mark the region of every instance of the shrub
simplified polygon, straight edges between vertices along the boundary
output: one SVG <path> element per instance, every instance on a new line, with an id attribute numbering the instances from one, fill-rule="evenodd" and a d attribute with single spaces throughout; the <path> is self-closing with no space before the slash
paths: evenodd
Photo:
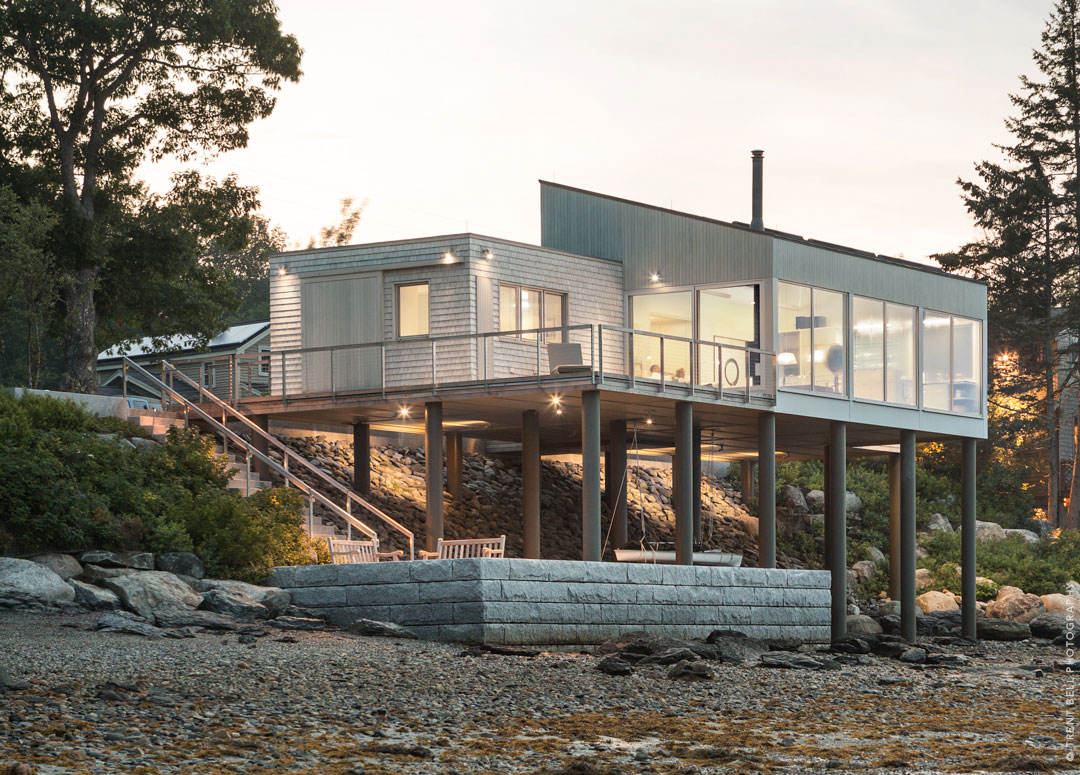
<path id="1" fill-rule="evenodd" d="M 204 562 L 210 575 L 263 583 L 274 566 L 311 564 L 319 561 L 317 548 L 305 533 L 302 495 L 294 489 L 278 488 L 259 492 L 246 499 L 234 494 L 209 493 L 196 497 L 189 497 L 171 507 L 164 517 L 170 525 L 182 525 L 196 552 Z"/>
<path id="2" fill-rule="evenodd" d="M 992 579 L 995 584 L 1014 586 L 1038 595 L 1062 592 L 1068 580 L 1080 577 L 1080 532 L 1069 531 L 1056 538 L 1043 538 L 1038 543 L 1030 544 L 1018 537 L 979 542 L 976 554 L 976 570 L 978 575 Z M 951 564 L 954 568 L 960 561 L 960 535 L 938 532 L 923 544 L 929 555 L 918 562 L 919 567 L 928 568 L 933 573 L 940 573 L 944 564 Z M 935 577 L 939 586 L 943 581 Z M 957 591 L 957 587 L 952 587 L 951 591 Z"/>
<path id="3" fill-rule="evenodd" d="M 1000 586 L 990 579 L 983 579 L 976 582 L 976 600 L 986 602 L 995 598 Z"/>

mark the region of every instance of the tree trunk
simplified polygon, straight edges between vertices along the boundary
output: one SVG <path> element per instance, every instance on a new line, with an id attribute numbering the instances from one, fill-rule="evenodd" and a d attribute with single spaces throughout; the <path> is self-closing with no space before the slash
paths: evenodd
<path id="1" fill-rule="evenodd" d="M 1061 527 L 1059 503 L 1060 499 L 1059 494 L 1060 459 L 1059 438 L 1054 362 L 1054 337 L 1051 333 L 1046 346 L 1045 388 L 1046 396 L 1046 414 L 1048 446 L 1048 486 L 1047 519 L 1052 526 Z"/>
<path id="2" fill-rule="evenodd" d="M 96 366 L 97 351 L 95 342 L 96 314 L 94 294 L 98 273 L 97 267 L 84 267 L 68 280 L 64 290 L 64 297 L 67 310 L 66 328 L 64 336 L 65 369 L 64 382 L 66 390 L 81 393 L 96 393 L 98 385 Z"/>
<path id="3" fill-rule="evenodd" d="M 1063 524 L 1064 529 L 1080 529 L 1080 436 L 1078 436 L 1078 426 L 1074 420 L 1073 435 L 1073 465 L 1072 476 L 1068 507 Z"/>

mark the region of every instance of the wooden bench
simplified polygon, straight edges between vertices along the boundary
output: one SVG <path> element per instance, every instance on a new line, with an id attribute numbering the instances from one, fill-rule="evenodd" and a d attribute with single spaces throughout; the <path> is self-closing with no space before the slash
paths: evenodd
<path id="1" fill-rule="evenodd" d="M 364 541 L 339 539 L 327 535 L 327 539 L 332 564 L 350 564 L 376 562 L 389 560 L 393 561 L 400 560 L 403 555 L 402 551 L 378 552 L 379 543 L 378 538 Z"/>
<path id="2" fill-rule="evenodd" d="M 505 534 L 495 538 L 471 539 L 458 539 L 452 540 L 438 539 L 436 552 L 419 550 L 420 559 L 448 559 L 471 558 L 501 558 L 505 556 Z"/>

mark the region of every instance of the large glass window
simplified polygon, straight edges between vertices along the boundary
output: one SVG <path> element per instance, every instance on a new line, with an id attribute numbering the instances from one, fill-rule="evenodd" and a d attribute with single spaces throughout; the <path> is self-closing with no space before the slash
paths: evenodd
<path id="1" fill-rule="evenodd" d="M 844 293 L 780 282 L 779 287 L 778 312 L 779 322 L 779 348 L 777 359 L 781 387 L 846 395 L 846 357 L 845 336 L 846 328 L 845 297 Z"/>
<path id="2" fill-rule="evenodd" d="M 632 297 L 632 327 L 636 330 L 689 339 L 693 337 L 692 308 L 692 293 L 688 291 L 637 295 Z M 687 342 L 664 340 L 663 351 L 663 364 L 661 364 L 661 337 L 638 334 L 633 337 L 633 364 L 636 376 L 660 380 L 662 373 L 666 381 L 689 382 L 690 364 L 690 348 Z"/>
<path id="3" fill-rule="evenodd" d="M 884 362 L 885 332 L 885 302 L 855 296 L 853 302 L 853 395 L 857 398 L 876 401 L 885 401 L 885 366 Z"/>
<path id="4" fill-rule="evenodd" d="M 814 288 L 812 293 L 813 313 L 814 391 L 846 395 L 845 308 L 845 295 L 841 293 Z"/>
<path id="5" fill-rule="evenodd" d="M 697 339 L 717 345 L 699 344 L 698 361 L 698 384 L 728 388 L 746 387 L 746 355 L 742 349 L 729 348 L 724 345 L 734 345 L 741 348 L 757 346 L 758 339 L 757 318 L 757 288 L 752 285 L 705 289 L 698 291 Z"/>
<path id="6" fill-rule="evenodd" d="M 954 317 L 952 328 L 953 359 L 952 406 L 953 411 L 980 414 L 982 389 L 982 349 L 981 322 L 964 318 Z"/>
<path id="7" fill-rule="evenodd" d="M 887 361 L 886 402 L 914 406 L 917 401 L 917 393 L 915 384 L 916 372 L 916 309 L 905 305 L 886 303 L 886 357 Z"/>
<path id="8" fill-rule="evenodd" d="M 780 282 L 778 296 L 779 348 L 777 358 L 780 387 L 811 390 L 812 360 L 811 337 L 811 291 L 810 287 Z"/>
<path id="9" fill-rule="evenodd" d="M 397 286 L 397 337 L 404 337 L 427 336 L 429 332 L 429 287 L 427 282 L 407 284 Z"/>
<path id="10" fill-rule="evenodd" d="M 501 283 L 500 290 L 499 329 L 507 332 L 564 326 L 566 310 L 565 295 L 555 292 Z M 549 332 L 544 334 L 545 341 L 563 341 L 563 332 Z M 536 333 L 525 333 L 520 336 L 526 340 L 536 341 Z"/>
<path id="11" fill-rule="evenodd" d="M 932 312 L 925 312 L 923 320 L 923 407 L 947 411 L 951 409 L 951 316 Z"/>

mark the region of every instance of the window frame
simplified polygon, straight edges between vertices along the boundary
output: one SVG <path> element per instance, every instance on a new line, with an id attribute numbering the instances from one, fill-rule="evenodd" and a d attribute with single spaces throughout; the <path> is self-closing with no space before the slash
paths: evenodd
<path id="1" fill-rule="evenodd" d="M 267 355 L 272 352 L 271 348 L 268 346 L 259 346 L 257 350 L 259 357 L 256 375 L 262 377 L 266 377 L 270 376 L 270 369 L 269 358 L 263 358 L 262 355 Z"/>
<path id="2" fill-rule="evenodd" d="M 852 384 L 851 399 L 857 402 L 874 405 L 921 410 L 923 397 L 922 382 L 922 323 L 923 315 L 927 310 L 919 306 L 865 295 L 851 293 L 850 333 L 851 345 L 850 367 Z M 879 400 L 856 396 L 854 389 L 855 363 L 854 357 L 855 337 L 854 327 L 855 323 L 854 307 L 856 299 L 877 303 L 882 305 L 882 391 L 883 399 Z M 888 343 L 889 305 L 904 307 L 912 311 L 918 331 L 913 338 L 913 367 L 917 377 L 913 382 L 913 387 L 916 392 L 915 401 L 908 403 L 889 400 L 889 376 L 888 361 L 889 347 Z M 946 411 L 931 409 L 927 411 Z"/>
<path id="3" fill-rule="evenodd" d="M 922 411 L 972 418 L 986 418 L 987 367 L 986 348 L 986 321 L 982 319 L 931 308 L 919 308 L 919 351 L 918 355 L 919 377 L 919 395 L 918 408 Z M 925 329 L 925 319 L 928 314 L 949 318 L 949 380 L 948 384 L 949 408 L 945 409 L 924 406 L 924 383 L 923 360 Z M 978 371 L 979 387 L 978 403 L 979 411 L 974 413 L 956 409 L 954 389 L 955 371 L 955 323 L 956 319 L 978 323 L 979 327 L 979 338 L 978 349 L 980 360 Z"/>
<path id="4" fill-rule="evenodd" d="M 502 300 L 503 289 L 514 289 L 517 299 L 515 314 L 515 327 L 510 331 L 521 331 L 523 311 L 522 304 L 523 291 L 528 291 L 538 294 L 540 301 L 540 306 L 538 317 L 540 324 L 539 329 L 548 328 L 544 325 L 547 309 L 547 295 L 559 297 L 562 303 L 562 320 L 559 327 L 567 327 L 569 314 L 568 293 L 562 291 L 526 284 L 500 281 L 498 291 L 495 295 L 499 300 L 499 330 L 501 337 L 520 342 L 534 342 L 538 339 L 519 334 L 509 333 L 503 333 L 502 319 L 503 315 Z M 567 331 L 543 333 L 540 338 L 544 342 L 567 342 Z"/>
<path id="5" fill-rule="evenodd" d="M 394 284 L 394 337 L 398 340 L 411 340 L 427 338 L 431 336 L 430 315 L 430 280 L 420 280 L 400 282 Z M 428 290 L 426 306 L 426 333 L 401 335 L 401 290 L 405 287 L 427 286 Z"/>
<path id="6" fill-rule="evenodd" d="M 798 395 L 809 395 L 847 401 L 853 400 L 853 338 L 851 334 L 853 293 L 835 289 L 782 279 L 778 278 L 773 306 L 777 316 L 776 337 L 781 334 L 778 323 L 779 304 L 779 285 L 784 284 L 810 289 L 810 349 L 811 359 L 810 382 L 807 388 L 788 387 L 777 384 L 776 389 Z M 843 318 L 841 325 L 845 361 L 843 373 L 844 392 L 831 392 L 817 389 L 817 363 L 813 358 L 816 348 L 816 306 L 815 291 L 821 291 L 840 295 Z"/>

